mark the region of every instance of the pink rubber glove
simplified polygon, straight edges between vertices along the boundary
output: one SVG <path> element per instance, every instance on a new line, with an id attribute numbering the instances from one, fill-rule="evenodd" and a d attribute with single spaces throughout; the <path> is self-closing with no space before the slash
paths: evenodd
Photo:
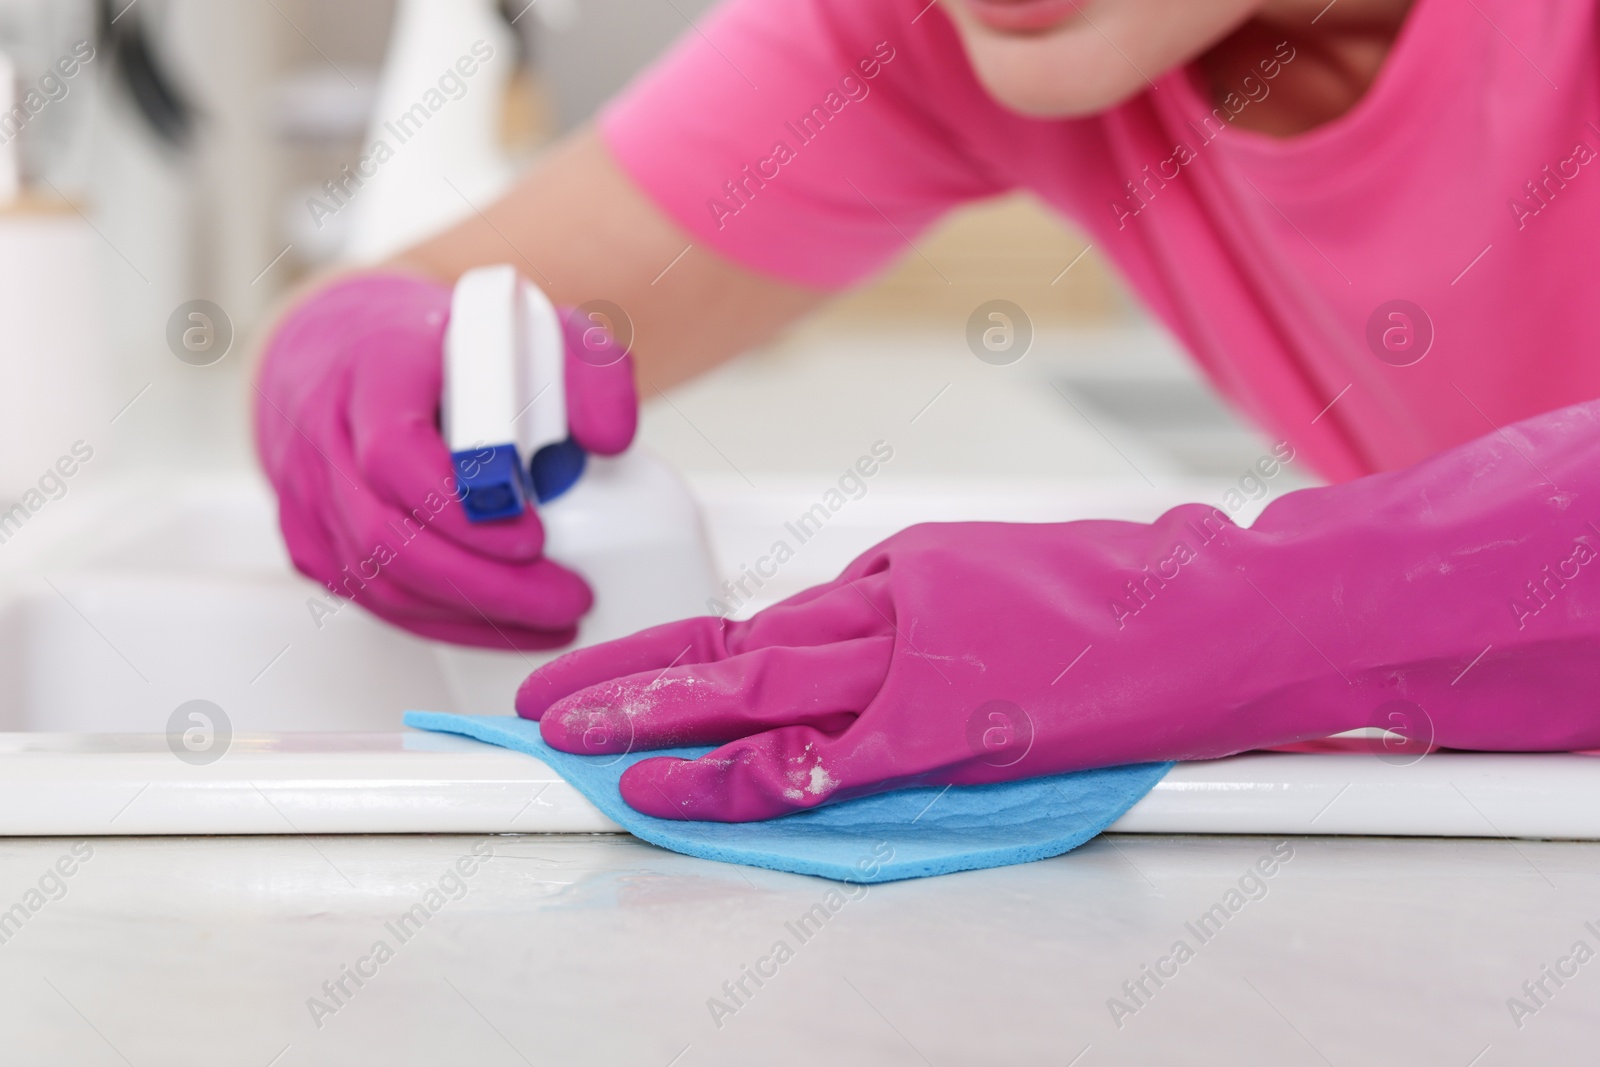
<path id="1" fill-rule="evenodd" d="M 1600 746 L 1600 401 L 1534 418 L 1401 471 L 1284 495 L 1244 530 L 1210 506 L 1182 505 L 1148 525 L 1098 520 L 1055 525 L 960 524 L 913 526 L 855 560 L 836 581 L 801 593 L 744 621 L 692 618 L 565 656 L 531 675 L 517 696 L 519 714 L 542 719 L 542 737 L 565 752 L 593 753 L 700 743 L 722 746 L 698 761 L 658 758 L 632 765 L 620 782 L 627 803 L 651 816 L 734 821 L 760 819 L 902 786 L 981 783 L 1132 762 L 1213 757 L 1367 726 L 1410 723 L 1412 741 L 1467 749 L 1562 750 Z"/>
<path id="2" fill-rule="evenodd" d="M 593 601 L 582 578 L 542 557 L 543 528 L 531 509 L 518 519 L 478 525 L 469 524 L 459 503 L 450 458 L 438 428 L 443 338 L 452 298 L 449 287 L 409 276 L 373 274 L 341 280 L 299 305 L 283 319 L 266 345 L 256 390 L 256 436 L 260 457 L 279 498 L 280 525 L 296 568 L 391 623 L 427 637 L 480 647 L 538 649 L 559 646 L 573 639 L 576 622 Z M 638 414 L 630 357 L 616 352 L 600 331 L 580 332 L 567 320 L 567 387 L 570 433 L 584 449 L 601 454 L 621 453 L 633 438 Z"/>

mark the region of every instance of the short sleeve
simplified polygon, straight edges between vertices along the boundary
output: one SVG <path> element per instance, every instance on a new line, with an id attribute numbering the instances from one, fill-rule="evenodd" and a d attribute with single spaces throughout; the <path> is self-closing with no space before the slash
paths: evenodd
<path id="1" fill-rule="evenodd" d="M 908 249 L 916 236 L 955 205 L 1004 191 L 1009 185 L 961 136 L 962 121 L 991 109 L 946 18 L 922 0 L 725 0 L 601 113 L 600 135 L 626 174 L 698 242 L 752 270 L 801 285 L 830 290 L 850 286 Z"/>

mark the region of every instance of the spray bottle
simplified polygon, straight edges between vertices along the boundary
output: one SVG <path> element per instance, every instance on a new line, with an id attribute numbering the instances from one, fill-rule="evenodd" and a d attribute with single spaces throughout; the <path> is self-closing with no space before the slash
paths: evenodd
<path id="1" fill-rule="evenodd" d="M 506 264 L 470 270 L 456 283 L 445 341 L 442 428 L 455 465 L 462 506 L 472 522 L 503 521 L 534 505 L 546 531 L 545 554 L 582 575 L 595 591 L 595 606 L 581 622 L 577 646 L 613 639 L 656 624 L 702 613 L 713 590 L 714 568 L 699 509 L 684 483 L 664 462 L 636 446 L 617 457 L 588 456 L 569 437 L 566 418 L 565 343 L 559 314 L 544 293 Z M 459 712 L 474 713 L 509 712 L 515 689 L 532 668 L 560 653 L 497 652 L 441 646 L 437 653 Z"/>

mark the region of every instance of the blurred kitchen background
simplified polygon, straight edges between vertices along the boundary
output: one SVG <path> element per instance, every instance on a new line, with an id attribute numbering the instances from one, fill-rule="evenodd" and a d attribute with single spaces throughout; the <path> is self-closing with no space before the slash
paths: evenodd
<path id="1" fill-rule="evenodd" d="M 315 224 L 306 202 L 362 155 L 384 90 L 386 56 L 427 47 L 430 26 L 478 19 L 518 60 L 492 104 L 494 158 L 459 180 L 475 199 L 535 160 L 552 139 L 579 125 L 709 5 L 702 0 L 339 0 L 0 0 L 0 47 L 16 107 L 0 130 L 0 349 L 0 507 L 7 506 L 78 439 L 96 450 L 73 483 L 234 473 L 252 469 L 247 420 L 251 347 L 284 292 L 309 274 L 407 235 L 373 230 L 361 200 Z M 1270 447 L 1211 397 L 1162 331 L 1151 324 L 1081 236 L 1022 195 L 976 206 L 949 219 L 874 284 L 845 298 L 780 342 L 646 405 L 643 439 L 702 486 L 816 489 L 881 438 L 896 448 L 885 478 L 900 484 L 1036 480 L 1124 484 L 1174 498 L 1233 481 Z M 1023 359 L 985 363 L 968 347 L 968 319 L 982 303 L 1007 299 L 1023 310 L 1034 334 Z M 178 308 L 199 298 L 220 307 L 234 334 L 227 356 L 213 363 L 175 359 L 169 328 Z M 419 225 L 442 224 L 471 210 L 464 198 L 440 183 Z"/>

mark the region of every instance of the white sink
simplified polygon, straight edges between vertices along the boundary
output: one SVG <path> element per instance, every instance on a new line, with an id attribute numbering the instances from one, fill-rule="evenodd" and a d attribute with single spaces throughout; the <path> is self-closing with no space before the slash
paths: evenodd
<path id="1" fill-rule="evenodd" d="M 276 531 L 275 504 L 264 486 L 240 480 L 133 493 L 77 513 L 73 527 L 57 533 L 58 547 L 8 574 L 0 586 L 0 731 L 141 733 L 165 731 L 174 708 L 194 698 L 214 702 L 240 733 L 396 731 L 407 708 L 508 714 L 515 682 L 553 654 L 466 651 L 413 637 L 351 605 L 320 621 L 309 605 L 328 603 L 321 586 L 293 572 Z M 1022 486 L 967 493 L 916 489 L 848 503 L 761 591 L 760 604 L 834 576 L 854 555 L 913 521 L 985 517 L 1040 521 L 1094 514 L 1149 518 L 1160 510 L 1163 498 L 1108 488 L 1072 494 Z M 785 525 L 817 501 L 817 488 L 806 481 L 758 495 L 735 483 L 712 480 L 698 487 L 722 571 L 735 575 L 767 553 Z M 505 676 L 502 700 L 474 701 L 452 675 L 467 663 Z"/>
<path id="2" fill-rule="evenodd" d="M 0 731 L 164 733 L 175 707 L 198 697 L 218 704 L 238 732 L 396 730 L 399 712 L 409 706 L 449 706 L 448 691 L 430 646 L 347 606 L 319 628 L 306 602 L 323 600 L 318 585 L 291 572 L 278 540 L 270 498 L 255 490 L 189 490 L 130 516 L 115 507 L 99 533 L 79 537 L 68 558 L 11 579 L 0 609 Z"/>

